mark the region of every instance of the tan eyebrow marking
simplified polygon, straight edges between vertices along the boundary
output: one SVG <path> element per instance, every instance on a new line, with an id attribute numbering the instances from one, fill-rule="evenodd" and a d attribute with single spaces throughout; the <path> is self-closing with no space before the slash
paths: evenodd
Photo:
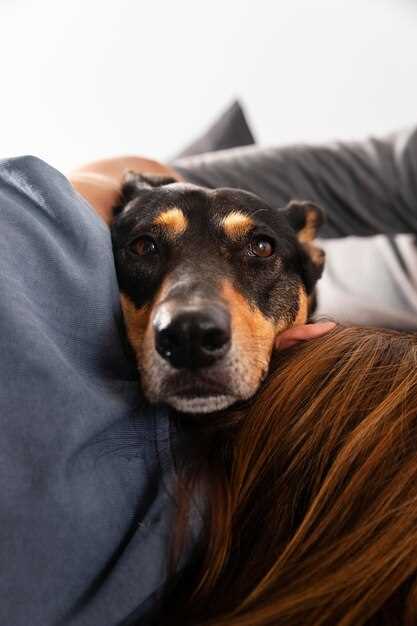
<path id="1" fill-rule="evenodd" d="M 157 216 L 154 220 L 154 224 L 159 225 L 166 229 L 169 235 L 173 237 L 176 237 L 184 233 L 188 226 L 188 222 L 182 210 L 178 208 L 172 208 L 163 212 Z"/>
<path id="2" fill-rule="evenodd" d="M 237 239 L 241 237 L 247 233 L 254 225 L 253 221 L 251 217 L 239 211 L 233 211 L 221 220 L 221 224 L 227 236 L 232 239 Z"/>

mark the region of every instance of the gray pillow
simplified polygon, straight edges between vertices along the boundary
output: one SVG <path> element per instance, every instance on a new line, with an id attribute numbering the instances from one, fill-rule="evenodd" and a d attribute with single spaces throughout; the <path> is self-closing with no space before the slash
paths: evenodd
<path id="1" fill-rule="evenodd" d="M 239 101 L 234 101 L 211 125 L 204 134 L 191 143 L 178 154 L 176 155 L 175 159 L 221 150 L 254 144 L 255 140 L 247 121 L 242 107 Z"/>

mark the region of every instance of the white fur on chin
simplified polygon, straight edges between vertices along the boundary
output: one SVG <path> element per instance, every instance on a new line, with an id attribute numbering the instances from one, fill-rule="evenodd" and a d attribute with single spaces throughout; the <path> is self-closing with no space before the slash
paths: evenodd
<path id="1" fill-rule="evenodd" d="M 237 399 L 236 397 L 229 395 L 219 395 L 215 396 L 186 398 L 178 396 L 171 396 L 166 400 L 167 404 L 179 411 L 185 413 L 210 413 L 222 410 L 232 405 Z"/>

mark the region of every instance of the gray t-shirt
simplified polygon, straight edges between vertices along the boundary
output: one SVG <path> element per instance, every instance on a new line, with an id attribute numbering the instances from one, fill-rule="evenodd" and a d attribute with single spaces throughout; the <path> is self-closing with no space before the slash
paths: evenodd
<path id="1" fill-rule="evenodd" d="M 37 158 L 25 157 L 0 162 L 0 411 L 2 429 L 0 451 L 0 624 L 15 626 L 122 626 L 131 614 L 140 624 L 146 611 L 154 607 L 166 574 L 166 559 L 173 509 L 170 423 L 165 411 L 150 409 L 139 394 L 135 369 L 125 354 L 118 293 L 108 229 L 61 174 Z M 257 192 L 274 206 L 282 206 L 295 197 L 317 201 L 328 211 L 328 223 L 322 232 L 329 255 L 327 277 L 333 264 L 340 294 L 349 291 L 341 276 L 355 289 L 364 276 L 370 278 L 369 263 L 381 279 L 391 267 L 393 289 L 400 285 L 401 297 L 385 295 L 382 303 L 376 303 L 381 323 L 388 320 L 388 308 L 395 313 L 415 304 L 409 290 L 415 287 L 414 243 L 409 237 L 404 248 L 396 239 L 384 239 L 378 252 L 378 239 L 331 239 L 356 235 L 417 233 L 417 132 L 414 128 L 381 140 L 319 147 L 245 148 L 181 160 L 174 165 L 191 181 L 209 186 L 237 186 Z M 375 285 L 375 277 L 351 306 L 355 315 Z M 358 244 L 367 247 L 358 256 Z"/>

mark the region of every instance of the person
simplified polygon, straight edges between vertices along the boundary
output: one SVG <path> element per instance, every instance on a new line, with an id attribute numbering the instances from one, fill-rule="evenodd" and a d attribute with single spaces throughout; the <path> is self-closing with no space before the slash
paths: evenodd
<path id="1" fill-rule="evenodd" d="M 278 354 L 265 385 L 250 405 L 218 418 L 215 429 L 200 427 L 194 431 L 195 446 L 201 446 L 197 461 L 183 467 L 183 497 L 193 505 L 195 492 L 206 494 L 206 525 L 198 555 L 168 595 L 164 612 L 157 624 L 191 626 L 407 626 L 417 624 L 417 335 L 366 328 L 336 327 L 331 333 Z"/>
<path id="2" fill-rule="evenodd" d="M 100 214 L 110 207 L 111 197 L 104 174 L 93 175 L 94 185 L 84 179 L 84 199 L 62 174 L 36 157 L 22 157 L 0 161 L 0 384 L 1 437 L 0 442 L 0 623 L 10 626 L 104 626 L 119 626 L 132 614 L 143 623 L 149 610 L 157 606 L 160 591 L 167 576 L 167 562 L 175 509 L 172 485 L 176 475 L 171 443 L 175 421 L 165 407 L 148 407 L 140 392 L 137 372 L 126 348 L 109 230 L 85 198 L 89 197 Z M 307 334 L 320 332 L 320 326 L 309 327 Z"/>
<path id="3" fill-rule="evenodd" d="M 3 244 L 0 248 L 0 360 L 2 435 L 0 440 L 1 478 L 0 512 L 2 523 L 0 594 L 0 622 L 14 626 L 42 626 L 58 623 L 73 626 L 118 626 L 131 618 L 142 623 L 157 604 L 167 576 L 167 556 L 177 507 L 172 487 L 177 472 L 171 445 L 175 422 L 164 407 L 148 407 L 139 392 L 136 373 L 126 350 L 109 231 L 100 216 L 108 222 L 124 168 L 147 170 L 167 167 L 134 156 L 90 164 L 71 174 L 70 180 L 35 157 L 22 157 L 0 161 L 0 219 Z M 367 211 L 358 213 L 369 230 L 396 231 L 406 223 L 407 232 L 415 232 L 415 218 L 410 197 L 391 214 L 392 206 L 381 192 L 376 192 L 373 182 L 368 204 L 385 200 L 375 220 Z M 297 165 L 289 152 L 288 172 L 258 170 L 258 180 L 289 177 L 284 195 L 303 195 L 308 174 L 301 168 L 300 179 L 290 174 Z M 329 331 L 329 325 L 300 327 L 281 341 L 280 347 Z M 310 177 L 320 181 L 317 195 L 326 200 L 326 180 L 333 190 L 330 175 L 316 169 L 313 162 Z M 399 179 L 393 169 L 393 180 L 408 192 L 412 187 L 412 170 L 407 162 Z M 254 185 L 255 164 L 250 158 L 240 185 Z M 199 182 L 191 167 L 174 163 L 171 167 L 185 178 Z M 221 153 L 218 166 L 225 172 L 221 184 L 233 184 Z M 336 223 L 343 223 L 341 207 L 335 206 Z M 283 197 L 279 193 L 272 198 L 278 207 Z M 328 152 L 332 164 L 335 152 Z M 372 167 L 364 160 L 363 169 Z M 303 150 L 294 150 L 302 158 Z M 347 227 L 338 234 L 348 234 Z"/>

